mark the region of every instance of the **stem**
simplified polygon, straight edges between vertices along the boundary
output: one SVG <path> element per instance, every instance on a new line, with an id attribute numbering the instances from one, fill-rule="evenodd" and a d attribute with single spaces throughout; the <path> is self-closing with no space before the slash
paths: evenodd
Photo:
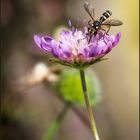
<path id="1" fill-rule="evenodd" d="M 89 117 L 91 127 L 93 135 L 95 138 L 95 140 L 100 140 L 97 129 L 95 121 L 93 114 L 91 104 L 90 106 L 88 95 L 86 86 L 85 75 L 83 70 L 80 70 L 80 74 L 82 86 L 84 96 L 85 102 Z"/>
<path id="2" fill-rule="evenodd" d="M 59 128 L 61 124 L 61 123 L 63 120 L 68 110 L 69 110 L 70 104 L 66 104 L 62 110 L 56 118 L 52 123 L 47 130 L 47 133 L 46 131 L 42 139 L 43 140 L 52 140 L 54 135 Z"/>

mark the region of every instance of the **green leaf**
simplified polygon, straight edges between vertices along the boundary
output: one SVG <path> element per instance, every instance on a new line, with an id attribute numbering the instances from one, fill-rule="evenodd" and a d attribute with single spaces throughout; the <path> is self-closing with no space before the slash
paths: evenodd
<path id="1" fill-rule="evenodd" d="M 58 82 L 56 84 L 56 91 L 62 96 L 65 101 L 80 105 L 80 106 L 84 106 L 85 104 L 83 94 L 81 83 L 79 71 L 75 69 L 70 69 L 68 70 L 64 70 L 60 76 L 60 78 Z M 86 71 L 86 80 L 87 88 L 89 96 L 89 98 L 91 105 L 95 105 L 99 102 L 101 98 L 100 97 L 100 88 L 99 84 L 97 80 L 97 78 L 93 71 Z"/>

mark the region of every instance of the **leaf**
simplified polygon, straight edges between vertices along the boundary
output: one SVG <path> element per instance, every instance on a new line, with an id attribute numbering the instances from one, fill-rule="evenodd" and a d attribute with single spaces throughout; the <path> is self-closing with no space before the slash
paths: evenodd
<path id="1" fill-rule="evenodd" d="M 83 94 L 81 83 L 79 71 L 75 69 L 69 69 L 71 70 L 66 70 L 61 73 L 60 77 L 59 82 L 56 83 L 56 88 L 55 88 L 59 95 L 60 94 L 62 96 L 65 101 L 80 105 L 80 106 L 84 106 L 85 104 Z M 96 75 L 95 76 L 94 72 L 88 71 L 86 73 L 86 78 L 87 88 L 89 96 L 90 103 L 93 105 L 96 105 L 100 100 L 100 90 L 99 83 L 98 83 Z"/>

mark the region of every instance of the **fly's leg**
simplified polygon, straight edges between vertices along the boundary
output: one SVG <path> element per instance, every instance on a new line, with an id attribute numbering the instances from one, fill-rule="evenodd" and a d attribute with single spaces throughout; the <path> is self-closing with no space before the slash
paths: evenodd
<path id="1" fill-rule="evenodd" d="M 103 31 L 104 31 L 103 38 L 104 38 L 106 34 L 106 30 L 102 28 L 99 29 Z"/>
<path id="2" fill-rule="evenodd" d="M 89 36 L 88 45 L 90 43 L 92 36 L 92 34 L 89 34 Z"/>
<path id="3" fill-rule="evenodd" d="M 91 26 L 91 20 L 89 20 L 88 23 L 89 26 Z"/>
<path id="4" fill-rule="evenodd" d="M 106 32 L 107 35 L 111 27 L 110 25 L 108 29 Z"/>
<path id="5" fill-rule="evenodd" d="M 109 26 L 108 30 L 106 30 L 102 28 L 99 29 L 103 31 L 104 31 L 103 38 L 104 38 L 107 33 L 108 36 L 108 33 L 111 27 Z"/>
<path id="6" fill-rule="evenodd" d="M 88 45 L 90 43 L 92 36 L 92 34 L 88 33 L 86 34 L 86 38 L 88 41 Z"/>

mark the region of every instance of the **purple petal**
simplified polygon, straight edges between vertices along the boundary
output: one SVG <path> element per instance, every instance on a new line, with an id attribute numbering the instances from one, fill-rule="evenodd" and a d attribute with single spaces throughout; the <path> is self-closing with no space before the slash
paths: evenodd
<path id="1" fill-rule="evenodd" d="M 72 53 L 71 52 L 68 48 L 63 48 L 65 47 L 61 48 L 63 53 L 67 56 L 65 57 L 69 57 L 67 58 L 71 57 Z"/>
<path id="2" fill-rule="evenodd" d="M 34 36 L 34 40 L 35 42 L 38 46 L 39 47 L 41 48 L 41 36 L 35 35 Z"/>
<path id="3" fill-rule="evenodd" d="M 67 60 L 66 59 L 69 61 L 72 57 L 72 53 L 70 49 L 65 46 L 61 45 L 61 42 L 59 45 L 60 52 L 59 50 L 60 54 L 59 52 L 59 58 L 63 60 Z"/>
<path id="4" fill-rule="evenodd" d="M 96 44 L 92 44 L 88 47 L 90 48 L 89 55 L 89 57 L 96 57 L 98 52 L 97 53 L 98 49 L 98 46 Z"/>
<path id="5" fill-rule="evenodd" d="M 106 54 L 110 51 L 112 47 L 112 43 L 108 42 L 108 45 L 104 40 L 100 40 L 99 39 L 98 44 L 91 44 L 90 49 L 89 57 L 99 57 Z"/>
<path id="6" fill-rule="evenodd" d="M 90 52 L 89 55 L 89 57 L 94 57 L 98 56 L 98 54 L 97 47 L 93 47 Z"/>
<path id="7" fill-rule="evenodd" d="M 45 42 L 49 42 L 53 39 L 52 38 L 48 36 L 44 36 L 43 39 Z"/>
<path id="8" fill-rule="evenodd" d="M 88 47 L 84 48 L 83 52 L 85 53 L 83 53 L 85 57 L 88 57 L 89 55 L 90 49 L 91 48 Z"/>
<path id="9" fill-rule="evenodd" d="M 67 54 L 62 52 L 62 53 L 59 54 L 59 59 L 69 61 L 73 60 L 71 59 L 72 57 L 70 56 L 73 56 L 69 53 L 67 53 Z"/>
<path id="10" fill-rule="evenodd" d="M 71 33 L 68 31 L 64 30 L 59 34 L 62 36 L 69 35 Z"/>
<path id="11" fill-rule="evenodd" d="M 39 46 L 38 47 L 45 51 L 50 52 L 51 52 L 51 44 L 52 38 L 48 36 L 43 37 L 36 35 L 34 35 L 34 39 L 35 43 Z"/>
<path id="12" fill-rule="evenodd" d="M 100 31 L 97 32 L 99 33 L 95 36 L 93 35 L 90 42 L 93 43 L 98 42 L 98 40 L 99 40 L 104 36 L 102 32 Z"/>
<path id="13" fill-rule="evenodd" d="M 59 43 L 54 40 L 53 39 L 51 43 L 52 47 L 52 52 L 53 56 L 57 57 L 58 59 L 61 51 L 59 47 Z"/>
<path id="14" fill-rule="evenodd" d="M 112 43 L 112 47 L 111 48 L 115 47 L 119 42 L 121 35 L 120 31 L 119 34 L 118 32 L 116 36 L 110 35 L 111 36 L 107 35 L 106 35 L 104 39 L 107 44 L 110 42 Z"/>
<path id="15" fill-rule="evenodd" d="M 46 51 L 50 53 L 52 49 L 52 47 L 51 43 L 53 39 L 51 37 L 47 36 L 43 37 L 42 36 L 42 41 L 41 48 Z"/>
<path id="16" fill-rule="evenodd" d="M 121 37 L 121 32 L 119 32 L 115 37 L 115 39 L 113 43 L 113 46 L 116 46 L 118 44 Z"/>

